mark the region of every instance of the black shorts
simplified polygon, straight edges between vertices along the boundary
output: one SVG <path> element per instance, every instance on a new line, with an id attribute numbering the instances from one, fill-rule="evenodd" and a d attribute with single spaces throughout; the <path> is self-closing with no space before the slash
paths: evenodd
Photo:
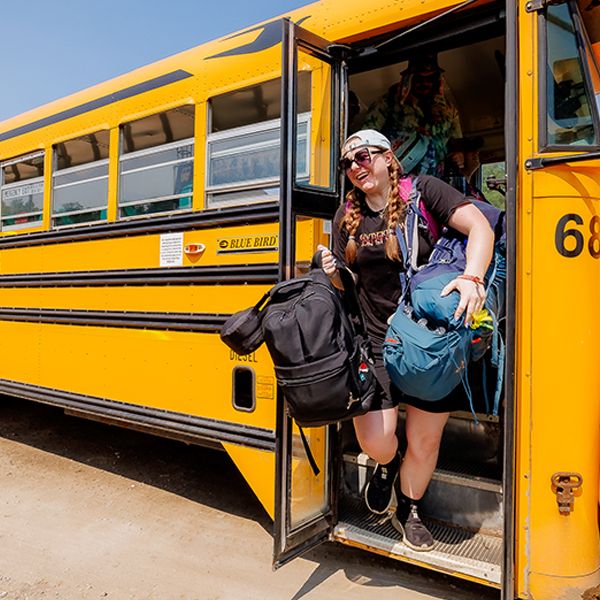
<path id="1" fill-rule="evenodd" d="M 371 340 L 373 345 L 373 349 L 375 365 L 375 369 L 379 383 L 378 388 L 371 407 L 371 411 L 381 410 L 395 407 L 402 403 L 406 404 L 427 412 L 434 413 L 452 412 L 459 410 L 465 410 L 465 399 L 463 393 L 452 393 L 448 396 L 438 401 L 426 401 L 410 396 L 406 395 L 392 384 L 383 362 L 382 345 L 382 341 Z M 467 403 L 466 410 L 470 410 Z"/>

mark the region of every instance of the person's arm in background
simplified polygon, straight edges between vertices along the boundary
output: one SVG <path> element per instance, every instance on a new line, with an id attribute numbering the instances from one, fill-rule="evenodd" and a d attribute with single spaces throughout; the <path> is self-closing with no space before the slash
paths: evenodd
<path id="1" fill-rule="evenodd" d="M 453 111 L 451 125 L 448 134 L 450 139 L 458 139 L 462 138 L 462 130 L 459 113 L 454 104 L 451 104 Z M 457 167 L 460 172 L 464 169 L 465 161 L 463 151 L 455 151 L 448 154 L 447 158 Z M 449 98 L 448 101 L 450 103 Z"/>

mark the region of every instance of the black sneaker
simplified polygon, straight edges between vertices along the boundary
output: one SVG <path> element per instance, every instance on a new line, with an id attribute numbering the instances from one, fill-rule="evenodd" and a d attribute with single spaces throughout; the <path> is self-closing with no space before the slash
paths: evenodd
<path id="1" fill-rule="evenodd" d="M 364 490 L 364 496 L 367 507 L 372 512 L 379 515 L 387 513 L 392 505 L 396 500 L 394 485 L 399 473 L 399 455 L 397 455 L 390 463 L 383 465 L 377 464 L 371 477 Z"/>
<path id="2" fill-rule="evenodd" d="M 401 533 L 404 544 L 416 551 L 429 551 L 433 549 L 434 543 L 432 535 L 420 519 L 416 504 L 411 504 L 407 519 L 402 524 L 397 513 L 393 516 L 391 521 L 393 526 Z"/>

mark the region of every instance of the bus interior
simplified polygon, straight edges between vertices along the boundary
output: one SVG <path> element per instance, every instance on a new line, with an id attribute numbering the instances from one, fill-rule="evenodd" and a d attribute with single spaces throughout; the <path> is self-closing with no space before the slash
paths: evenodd
<path id="1" fill-rule="evenodd" d="M 503 398 L 495 416 L 489 404 L 498 383 L 497 372 L 489 365 L 473 364 L 468 368 L 474 406 L 473 412 L 461 384 L 453 393 L 460 396 L 465 409 L 452 414 L 444 432 L 437 469 L 424 498 L 423 509 L 437 544 L 431 553 L 416 552 L 397 542 L 397 535 L 388 518 L 370 515 L 360 496 L 374 464 L 360 449 L 351 424 L 344 423 L 341 436 L 342 470 L 338 508 L 338 523 L 333 536 L 338 540 L 354 545 L 364 545 L 377 552 L 391 556 L 397 555 L 441 570 L 459 573 L 498 586 L 501 580 L 503 521 L 502 471 L 503 467 Z M 349 60 L 349 89 L 358 100 L 358 109 L 346 127 L 349 134 L 360 129 L 371 104 L 399 80 L 410 56 L 420 52 L 436 53 L 447 88 L 459 113 L 463 137 L 483 137 L 484 143 L 480 151 L 481 166 L 475 174 L 476 184 L 490 202 L 504 208 L 503 194 L 505 149 L 504 142 L 504 74 L 505 40 L 503 19 L 501 13 L 488 10 L 465 21 L 459 17 L 396 39 L 397 32 L 390 33 L 380 39 L 365 41 L 364 47 L 380 46 L 376 54 Z M 402 424 L 405 415 L 401 404 L 398 432 L 401 451 L 406 445 Z M 491 188 L 485 184 L 489 177 Z"/>

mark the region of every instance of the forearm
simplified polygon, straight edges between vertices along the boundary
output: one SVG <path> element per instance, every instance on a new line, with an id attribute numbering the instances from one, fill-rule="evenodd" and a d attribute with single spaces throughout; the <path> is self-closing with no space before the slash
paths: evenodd
<path id="1" fill-rule="evenodd" d="M 465 274 L 472 275 L 482 279 L 487 271 L 493 255 L 494 239 L 493 230 L 489 227 L 473 227 L 468 236 L 466 251 L 466 263 Z"/>
<path id="2" fill-rule="evenodd" d="M 338 289 L 342 291 L 344 291 L 344 287 L 340 277 L 339 270 L 336 269 L 335 273 L 330 276 L 330 279 L 333 285 Z"/>

